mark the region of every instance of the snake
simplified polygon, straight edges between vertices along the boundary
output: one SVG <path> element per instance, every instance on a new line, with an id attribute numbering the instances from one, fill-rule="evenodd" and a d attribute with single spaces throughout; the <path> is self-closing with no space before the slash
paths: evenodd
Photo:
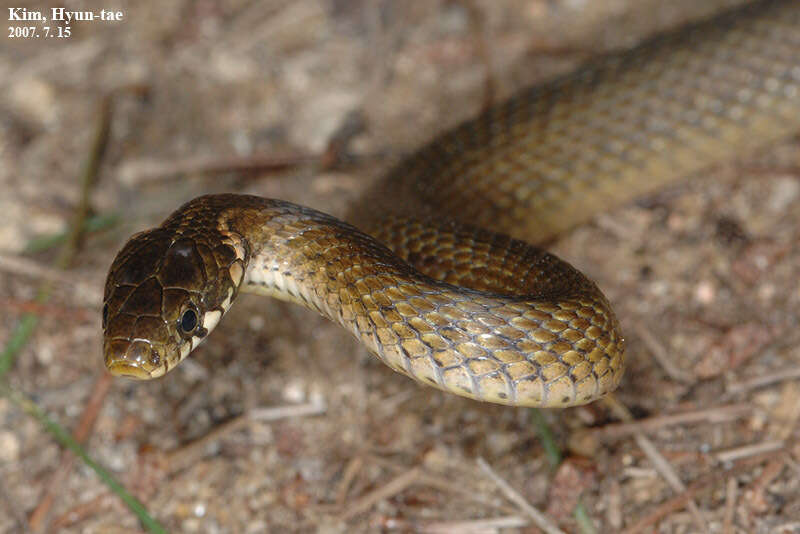
<path id="1" fill-rule="evenodd" d="M 763 0 L 748 3 L 649 39 L 635 47 L 591 59 L 576 71 L 524 90 L 434 138 L 367 187 L 343 220 L 290 202 L 240 194 L 205 195 L 187 202 L 157 227 L 133 235 L 114 259 L 106 278 L 102 316 L 104 363 L 111 374 L 145 380 L 165 375 L 208 337 L 240 293 L 255 293 L 301 304 L 340 324 L 389 367 L 425 385 L 468 398 L 511 406 L 564 407 L 589 403 L 618 388 L 625 370 L 625 338 L 611 305 L 595 282 L 538 245 L 614 206 L 800 130 L 800 1 Z"/>

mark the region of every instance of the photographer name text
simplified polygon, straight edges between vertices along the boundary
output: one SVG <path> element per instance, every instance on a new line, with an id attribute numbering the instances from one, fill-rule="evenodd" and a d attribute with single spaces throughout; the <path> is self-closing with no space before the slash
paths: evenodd
<path id="1" fill-rule="evenodd" d="M 71 11 L 61 7 L 51 8 L 49 20 L 54 21 L 72 22 L 73 21 L 93 21 L 97 20 L 108 21 L 121 21 L 124 15 L 122 11 L 101 10 L 97 11 L 86 10 L 80 11 Z M 36 21 L 46 22 L 49 19 L 41 11 L 24 8 L 8 8 L 9 15 L 8 20 L 25 22 Z"/>

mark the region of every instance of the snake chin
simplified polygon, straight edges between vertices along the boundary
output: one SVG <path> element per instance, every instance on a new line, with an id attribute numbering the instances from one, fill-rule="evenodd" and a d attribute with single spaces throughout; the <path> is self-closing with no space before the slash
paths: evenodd
<path id="1" fill-rule="evenodd" d="M 162 355 L 164 349 L 160 350 L 147 341 L 139 339 L 132 341 L 119 339 L 106 341 L 104 348 L 105 364 L 108 370 L 112 375 L 126 377 L 135 379 L 146 380 L 163 375 L 166 371 L 169 360 Z"/>

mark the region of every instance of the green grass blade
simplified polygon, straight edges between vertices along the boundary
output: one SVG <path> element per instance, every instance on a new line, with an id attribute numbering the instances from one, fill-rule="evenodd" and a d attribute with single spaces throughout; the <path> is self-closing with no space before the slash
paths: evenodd
<path id="1" fill-rule="evenodd" d="M 531 409 L 531 417 L 535 427 L 537 435 L 545 451 L 546 457 L 551 468 L 554 469 L 559 466 L 563 458 L 561 451 L 556 442 L 552 432 L 541 411 L 537 409 Z M 580 500 L 573 511 L 574 517 L 582 534 L 596 534 L 596 529 L 592 520 L 582 502 Z"/>
<path id="2" fill-rule="evenodd" d="M 0 382 L 0 394 L 6 397 L 26 413 L 33 417 L 64 447 L 70 450 L 95 472 L 102 482 L 106 484 L 112 492 L 116 494 L 138 518 L 145 529 L 154 534 L 166 534 L 167 530 L 150 515 L 144 505 L 132 495 L 103 467 L 91 458 L 81 444 L 76 441 L 68 431 L 51 418 L 35 403 L 20 392 L 14 389 L 5 382 Z"/>
<path id="3" fill-rule="evenodd" d="M 588 513 L 582 502 L 579 501 L 574 510 L 573 514 L 575 519 L 582 534 L 596 534 L 597 532 L 594 523 Z"/>
<path id="4" fill-rule="evenodd" d="M 11 335 L 4 348 L 2 354 L 0 354 L 0 378 L 2 378 L 9 370 L 12 367 L 18 353 L 24 347 L 34 330 L 38 321 L 38 317 L 33 314 L 26 313 L 21 318 Z"/>
<path id="5" fill-rule="evenodd" d="M 536 432 L 543 447 L 549 464 L 553 470 L 562 462 L 562 454 L 548 425 L 541 411 L 537 409 L 531 409 L 531 416 Z"/>
<path id="6" fill-rule="evenodd" d="M 66 230 L 58 233 L 36 237 L 30 240 L 23 250 L 24 254 L 32 254 L 44 251 L 64 243 L 70 232 Z M 111 228 L 121 220 L 119 214 L 104 214 L 90 217 L 86 220 L 83 231 L 89 233 L 101 231 Z"/>

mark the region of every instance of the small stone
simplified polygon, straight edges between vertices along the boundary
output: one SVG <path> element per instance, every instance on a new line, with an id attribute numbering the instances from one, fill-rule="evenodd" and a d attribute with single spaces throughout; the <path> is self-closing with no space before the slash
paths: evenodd
<path id="1" fill-rule="evenodd" d="M 774 181 L 771 193 L 768 202 L 769 209 L 775 213 L 779 213 L 783 212 L 797 200 L 800 195 L 800 184 L 795 177 L 784 177 Z"/>
<path id="2" fill-rule="evenodd" d="M 716 292 L 714 286 L 711 282 L 707 281 L 702 281 L 696 285 L 694 292 L 694 297 L 697 302 L 704 304 L 709 304 L 714 301 Z"/>
<path id="3" fill-rule="evenodd" d="M 571 433 L 568 440 L 567 447 L 572 454 L 589 458 L 593 458 L 597 453 L 601 444 L 597 438 L 596 434 L 592 432 L 583 430 L 584 431 L 579 430 Z"/>
<path id="4" fill-rule="evenodd" d="M 13 83 L 10 92 L 10 98 L 15 108 L 30 118 L 42 125 L 51 124 L 56 118 L 56 110 L 60 107 L 56 106 L 56 92 L 50 84 L 39 78 L 24 78 Z"/>
<path id="5" fill-rule="evenodd" d="M 248 320 L 248 327 L 253 331 L 262 331 L 265 325 L 265 320 L 263 316 L 258 314 L 253 314 Z"/>
<path id="6" fill-rule="evenodd" d="M 297 403 L 306 402 L 306 388 L 304 383 L 297 381 L 289 381 L 282 391 L 282 398 L 288 402 Z"/>
<path id="7" fill-rule="evenodd" d="M 21 447 L 20 444 L 19 439 L 16 435 L 9 431 L 2 431 L 0 434 L 0 462 L 5 463 L 15 462 L 19 460 Z"/>

